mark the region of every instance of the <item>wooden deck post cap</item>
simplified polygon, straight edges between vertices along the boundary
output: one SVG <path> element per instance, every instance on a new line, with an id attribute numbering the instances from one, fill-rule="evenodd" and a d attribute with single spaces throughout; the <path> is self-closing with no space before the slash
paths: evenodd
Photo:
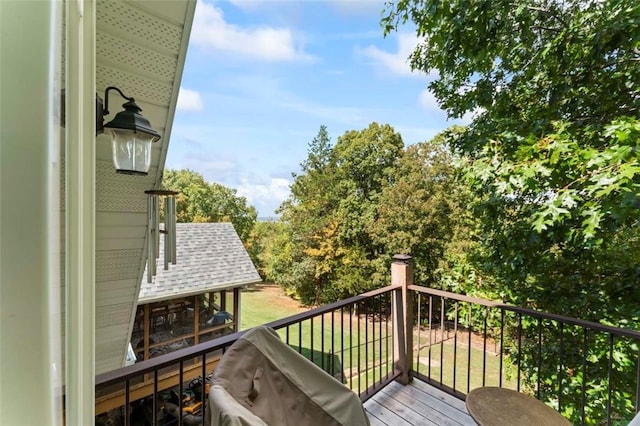
<path id="1" fill-rule="evenodd" d="M 412 257 L 410 255 L 404 254 L 397 254 L 392 257 L 394 263 L 402 263 L 407 264 L 411 261 Z"/>

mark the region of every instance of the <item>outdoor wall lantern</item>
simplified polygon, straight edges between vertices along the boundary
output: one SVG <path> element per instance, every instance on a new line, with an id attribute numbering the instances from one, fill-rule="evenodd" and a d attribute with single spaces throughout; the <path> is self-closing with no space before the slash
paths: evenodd
<path id="1" fill-rule="evenodd" d="M 114 167 L 118 173 L 137 175 L 147 175 L 151 161 L 151 144 L 159 140 L 161 135 L 151 127 L 149 120 L 139 114 L 142 110 L 135 102 L 135 98 L 125 96 L 121 90 L 116 87 L 111 86 L 106 88 L 104 98 L 104 109 L 98 96 L 97 105 L 96 130 L 97 134 L 103 133 L 111 137 Z M 108 106 L 109 102 L 108 96 L 110 91 L 117 91 L 127 102 L 123 104 L 124 111 L 118 112 L 110 122 L 104 125 L 104 117 L 109 114 Z"/>

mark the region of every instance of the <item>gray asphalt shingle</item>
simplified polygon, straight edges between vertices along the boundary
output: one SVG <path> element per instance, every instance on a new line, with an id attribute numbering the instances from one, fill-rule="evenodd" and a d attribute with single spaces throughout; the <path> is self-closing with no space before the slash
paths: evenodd
<path id="1" fill-rule="evenodd" d="M 176 223 L 177 265 L 169 264 L 169 269 L 164 271 L 164 242 L 162 237 L 160 243 L 160 255 L 157 261 L 157 273 L 151 283 L 147 283 L 147 271 L 144 272 L 138 303 L 145 303 L 212 291 L 217 291 L 259 282 L 261 279 L 231 223 Z"/>

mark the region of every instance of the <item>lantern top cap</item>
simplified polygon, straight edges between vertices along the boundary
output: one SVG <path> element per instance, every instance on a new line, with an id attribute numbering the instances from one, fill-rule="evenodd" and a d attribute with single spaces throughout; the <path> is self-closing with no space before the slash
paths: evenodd
<path id="1" fill-rule="evenodd" d="M 98 133 L 105 128 L 115 130 L 119 129 L 142 133 L 151 136 L 153 142 L 158 141 L 161 136 L 151 125 L 148 119 L 141 115 L 142 108 L 136 103 L 134 98 L 126 96 L 120 89 L 114 86 L 110 86 L 105 89 L 104 100 L 104 109 L 100 108 L 99 115 L 101 116 L 97 125 Z M 109 114 L 109 92 L 115 91 L 123 98 L 128 101 L 121 106 L 125 109 L 117 113 L 112 121 L 103 125 L 103 117 Z"/>

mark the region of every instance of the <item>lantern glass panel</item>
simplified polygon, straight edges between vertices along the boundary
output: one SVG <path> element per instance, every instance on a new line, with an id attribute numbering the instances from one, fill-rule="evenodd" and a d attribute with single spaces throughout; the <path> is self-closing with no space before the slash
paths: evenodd
<path id="1" fill-rule="evenodd" d="M 154 137 L 144 133 L 123 129 L 105 129 L 105 132 L 111 137 L 113 153 L 113 158 L 114 166 L 118 172 L 122 173 L 141 174 L 147 174 L 149 170 L 151 161 L 151 145 Z"/>

